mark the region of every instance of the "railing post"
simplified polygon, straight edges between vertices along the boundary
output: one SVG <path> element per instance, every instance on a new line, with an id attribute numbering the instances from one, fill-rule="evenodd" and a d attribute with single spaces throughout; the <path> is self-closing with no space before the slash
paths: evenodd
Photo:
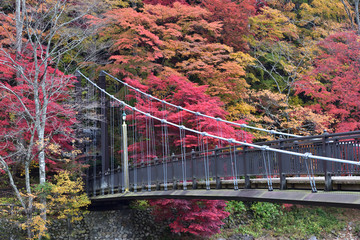
<path id="1" fill-rule="evenodd" d="M 172 153 L 171 158 L 172 166 L 173 182 L 173 190 L 176 190 L 178 186 L 176 177 L 175 176 L 175 162 L 176 158 L 174 153 Z"/>
<path id="2" fill-rule="evenodd" d="M 155 190 L 159 191 L 161 189 L 159 177 L 160 176 L 158 172 L 159 167 L 158 167 L 160 164 L 158 157 L 156 156 L 154 159 L 154 165 L 156 176 L 155 175 L 156 179 L 156 186 Z"/>
<path id="3" fill-rule="evenodd" d="M 123 129 L 123 166 L 124 180 L 125 194 L 127 191 L 128 193 L 130 188 L 129 185 L 129 175 L 128 156 L 128 152 L 127 133 L 126 116 L 125 111 L 122 116 L 123 118 L 122 131 Z"/>
<path id="4" fill-rule="evenodd" d="M 216 185 L 216 189 L 220 189 L 222 188 L 220 178 L 218 168 L 219 163 L 218 165 L 219 161 L 219 150 L 217 145 L 216 144 L 215 151 L 215 169 Z M 231 152 L 230 153 L 231 155 Z"/>
<path id="5" fill-rule="evenodd" d="M 145 173 L 144 174 L 141 178 L 142 180 L 141 185 L 142 187 L 141 186 L 141 191 L 147 191 L 146 188 L 146 184 L 144 180 Z M 144 172 L 146 172 L 146 168 L 145 170 L 146 166 L 145 164 L 142 160 L 141 165 L 141 171 Z"/>
<path id="6" fill-rule="evenodd" d="M 293 171 L 294 169 L 293 175 L 294 173 L 296 177 L 300 177 L 301 174 L 300 174 L 302 170 L 300 164 L 300 160 L 297 161 L 297 158 L 301 159 L 298 157 L 294 156 L 292 157 L 293 167 Z M 293 143 L 293 149 L 291 149 L 295 152 L 300 152 L 299 149 L 299 141 L 295 140 Z"/>
<path id="7" fill-rule="evenodd" d="M 246 157 L 247 147 L 248 146 L 243 146 L 243 155 L 244 173 L 245 183 L 244 188 L 246 189 L 250 189 L 251 187 L 250 177 L 248 171 L 248 161 Z"/>
<path id="8" fill-rule="evenodd" d="M 107 184 L 106 187 L 107 185 L 106 191 L 107 189 L 107 194 L 110 194 L 112 186 L 111 185 L 111 171 L 109 167 L 105 173 L 105 179 L 107 183 Z"/>
<path id="9" fill-rule="evenodd" d="M 284 172 L 284 164 L 283 160 L 282 153 L 277 153 L 278 159 L 279 168 L 280 184 L 280 190 L 285 190 L 286 188 L 286 174 Z M 280 135 L 279 142 L 279 149 L 283 149 L 284 144 L 282 135 L 281 137 Z"/>
<path id="10" fill-rule="evenodd" d="M 339 139 L 335 139 L 334 148 L 335 152 L 335 156 L 333 157 L 340 158 L 341 158 L 340 152 L 340 148 Z M 338 175 L 339 175 L 343 172 L 341 172 L 342 167 L 341 169 L 342 164 L 340 163 L 336 163 L 335 166 L 336 167 L 332 170 Z"/>
<path id="11" fill-rule="evenodd" d="M 329 171 L 329 165 L 328 161 L 323 160 L 323 169 L 325 176 L 325 185 L 324 190 L 327 191 L 331 191 L 332 189 L 331 171 Z M 323 135 L 322 144 L 323 152 L 323 156 L 330 157 L 329 145 L 328 138 L 329 133 L 325 130 Z"/>
<path id="12" fill-rule="evenodd" d="M 96 183 L 97 177 L 96 178 L 97 174 L 96 169 L 97 156 L 99 155 L 95 155 L 94 159 L 93 174 L 93 196 L 96 196 L 96 189 L 97 191 L 96 187 Z"/>
<path id="13" fill-rule="evenodd" d="M 118 165 L 116 170 L 117 172 L 118 177 L 118 181 L 117 192 L 120 193 L 122 192 L 122 182 L 121 173 L 121 169 L 120 165 Z"/>
<path id="14" fill-rule="evenodd" d="M 101 93 L 101 115 L 103 119 L 102 118 L 101 125 L 101 152 L 102 168 L 101 172 L 103 173 L 110 167 L 109 164 L 109 136 L 108 132 L 107 113 L 107 108 L 109 104 L 110 103 L 106 100 L 106 96 L 102 91 Z M 102 71 L 99 76 L 98 84 L 101 89 L 106 90 L 106 79 L 105 75 Z M 104 174 L 102 176 L 102 185 L 104 182 Z"/>
<path id="15" fill-rule="evenodd" d="M 192 177 L 192 187 L 193 189 L 197 189 L 196 171 L 196 165 L 195 160 L 196 154 L 194 149 L 192 149 L 191 154 L 191 161 Z"/>
<path id="16" fill-rule="evenodd" d="M 137 192 L 138 178 L 136 174 L 136 178 L 135 176 L 135 171 L 136 173 L 137 174 L 138 172 L 138 168 L 139 170 L 138 165 L 139 165 L 136 161 L 133 163 L 134 181 L 133 188 L 135 193 Z"/>
<path id="17" fill-rule="evenodd" d="M 101 195 L 104 195 L 105 193 L 105 172 L 100 171 L 99 175 L 101 176 L 100 180 L 101 179 L 100 183 Z"/>

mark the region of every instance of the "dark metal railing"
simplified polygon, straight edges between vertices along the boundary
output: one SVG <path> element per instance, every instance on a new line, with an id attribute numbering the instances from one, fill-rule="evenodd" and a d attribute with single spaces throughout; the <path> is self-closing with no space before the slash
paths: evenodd
<path id="1" fill-rule="evenodd" d="M 250 178 L 257 177 L 266 177 L 265 167 L 262 152 L 263 150 L 249 148 L 247 147 L 237 146 L 235 153 L 228 148 L 217 148 L 206 153 L 208 157 L 209 167 L 209 176 L 215 184 L 215 188 L 221 188 L 221 180 L 228 179 L 244 179 L 244 188 L 250 188 Z M 328 134 L 316 136 L 311 136 L 293 139 L 280 139 L 280 140 L 258 143 L 260 145 L 265 145 L 280 149 L 302 153 L 310 152 L 314 155 L 324 156 L 342 159 L 347 159 L 356 162 L 360 162 L 360 131 L 344 133 Z M 147 163 L 135 164 L 131 165 L 129 171 L 131 191 L 148 190 L 149 182 L 154 190 L 164 189 L 165 183 L 173 189 L 182 188 L 183 184 L 183 163 L 181 160 L 181 155 L 173 155 L 165 160 L 155 158 Z M 305 163 L 306 159 L 296 156 L 288 155 L 283 153 L 269 152 L 270 173 L 272 177 L 280 177 L 280 189 L 286 189 L 286 177 L 307 176 L 308 174 Z M 87 179 L 87 192 L 91 195 L 120 192 L 124 191 L 123 176 L 121 167 L 101 173 L 99 171 L 95 176 L 90 173 Z M 314 174 L 318 176 L 325 176 L 325 190 L 331 190 L 331 176 L 354 175 L 360 175 L 360 166 L 343 163 L 332 162 L 311 159 L 312 163 Z M 194 152 L 186 154 L 186 179 L 187 185 L 191 185 L 191 189 L 196 189 L 198 184 L 202 182 L 206 177 L 204 152 Z M 234 173 L 233 167 L 235 162 L 236 168 Z M 167 167 L 164 172 L 164 161 Z"/>

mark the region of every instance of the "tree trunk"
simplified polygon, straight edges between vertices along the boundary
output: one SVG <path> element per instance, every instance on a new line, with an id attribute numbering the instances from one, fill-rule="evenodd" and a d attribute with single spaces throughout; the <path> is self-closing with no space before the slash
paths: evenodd
<path id="1" fill-rule="evenodd" d="M 22 47 L 22 39 L 23 25 L 23 21 L 21 11 L 22 1 L 20 0 L 16 0 L 16 11 L 15 15 L 16 25 L 16 41 L 15 45 L 17 58 L 18 59 L 20 55 Z"/>
<path id="2" fill-rule="evenodd" d="M 359 0 L 355 0 L 355 10 L 354 8 L 355 12 L 357 27 L 357 34 L 360 35 L 360 23 L 359 8 Z"/>
<path id="3" fill-rule="evenodd" d="M 39 184 L 43 187 L 46 182 L 46 168 L 45 155 L 45 151 L 44 147 L 45 145 L 45 141 L 44 136 L 45 128 L 43 124 L 41 124 L 38 128 L 39 154 L 38 158 L 39 164 L 39 177 L 40 181 Z M 41 197 L 40 201 L 42 205 L 42 207 L 40 210 L 40 214 L 45 223 L 47 218 L 46 213 L 46 197 Z M 39 240 L 43 237 L 39 234 Z"/>
<path id="4" fill-rule="evenodd" d="M 351 15 L 351 11 L 348 6 L 348 1 L 346 0 L 341 0 L 341 1 L 343 4 L 345 10 L 351 23 L 351 26 L 354 31 L 355 29 L 355 27 L 352 14 Z"/>

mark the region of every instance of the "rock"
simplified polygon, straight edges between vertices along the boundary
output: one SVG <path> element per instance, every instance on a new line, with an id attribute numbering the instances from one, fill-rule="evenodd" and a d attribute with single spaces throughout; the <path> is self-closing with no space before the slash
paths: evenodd
<path id="1" fill-rule="evenodd" d="M 250 235 L 244 234 L 246 235 L 241 234 L 237 234 L 232 236 L 228 239 L 231 240 L 254 240 L 254 237 Z"/>
<path id="2" fill-rule="evenodd" d="M 317 240 L 316 236 L 312 236 L 308 239 L 311 240 Z"/>
<path id="3" fill-rule="evenodd" d="M 145 239 L 159 239 L 169 230 L 165 230 L 168 225 L 158 226 L 149 211 L 142 211 L 131 209 L 124 210 L 91 212 L 83 216 L 83 220 L 73 223 L 69 225 L 67 220 L 56 220 L 49 228 L 49 233 L 52 239 L 57 239 L 62 240 L 67 239 L 92 240 L 122 240 L 129 239 L 133 240 L 138 239 L 140 240 Z M 0 239 L 4 239 L 3 234 L 11 235 L 8 230 L 13 227 L 0 219 Z M 15 240 L 19 232 L 18 228 L 13 230 L 16 231 Z M 7 229 L 3 230 L 5 226 Z"/>
<path id="4" fill-rule="evenodd" d="M 254 237 L 249 235 L 245 235 L 243 239 L 244 240 L 254 240 Z"/>

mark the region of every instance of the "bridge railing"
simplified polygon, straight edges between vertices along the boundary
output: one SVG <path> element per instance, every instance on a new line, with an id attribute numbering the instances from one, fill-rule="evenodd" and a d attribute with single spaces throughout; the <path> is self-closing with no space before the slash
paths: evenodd
<path id="1" fill-rule="evenodd" d="M 232 182 L 245 188 L 251 188 L 250 178 L 263 178 L 280 178 L 279 189 L 286 189 L 286 177 L 308 176 L 309 172 L 306 166 L 306 161 L 311 161 L 311 168 L 316 176 L 325 176 L 325 190 L 331 190 L 331 176 L 360 175 L 360 170 L 359 166 L 342 163 L 330 162 L 319 160 L 305 159 L 301 157 L 288 155 L 283 153 L 270 152 L 241 146 L 235 146 L 236 150 L 228 148 L 219 148 L 206 152 L 193 152 L 186 154 L 184 159 L 179 155 L 174 155 L 165 159 L 153 159 L 148 162 L 130 164 L 129 174 L 132 191 L 149 190 L 180 189 L 198 188 L 205 184 L 206 180 L 209 180 L 212 188 L 221 188 L 223 182 Z M 328 134 L 291 139 L 282 139 L 258 144 L 291 151 L 303 153 L 309 152 L 316 155 L 352 160 L 353 161 L 360 162 L 360 131 L 355 132 Z M 124 190 L 122 169 L 120 167 L 103 173 L 99 172 L 91 175 L 91 169 L 87 182 L 88 194 L 93 195 L 120 192 Z M 266 169 L 269 165 L 268 173 Z"/>

